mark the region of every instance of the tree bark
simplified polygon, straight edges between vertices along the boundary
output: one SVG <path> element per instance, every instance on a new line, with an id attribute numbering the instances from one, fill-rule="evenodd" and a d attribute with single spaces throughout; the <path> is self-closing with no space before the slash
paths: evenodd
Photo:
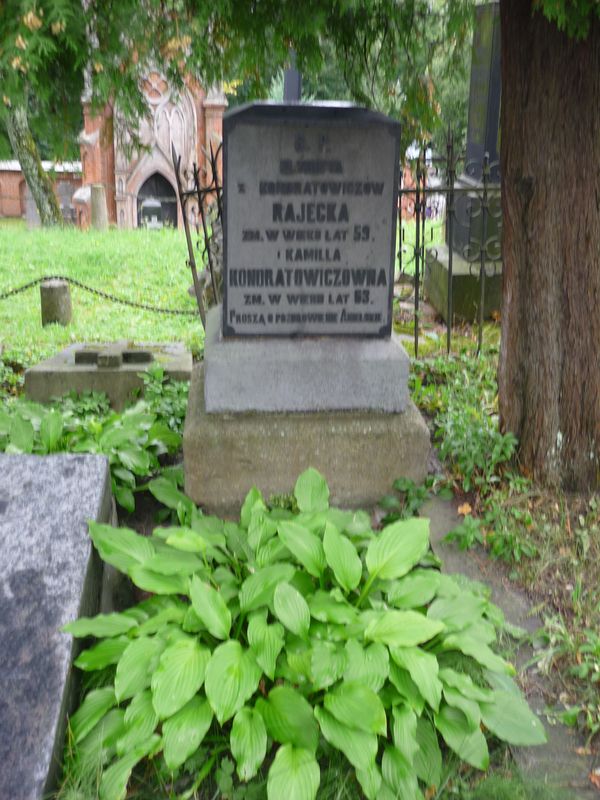
<path id="1" fill-rule="evenodd" d="M 503 295 L 499 387 L 500 425 L 518 436 L 521 465 L 541 483 L 579 490 L 600 485 L 600 26 L 594 18 L 588 37 L 582 41 L 569 38 L 524 0 L 501 0 L 502 82 L 501 151 L 503 225 Z"/>
<path id="2" fill-rule="evenodd" d="M 55 194 L 52 182 L 43 168 L 36 144 L 29 128 L 26 108 L 22 105 L 16 105 L 11 108 L 7 116 L 7 131 L 13 152 L 20 164 L 25 179 L 30 190 L 40 217 L 41 224 L 45 226 L 59 224 L 63 221 L 59 204 Z"/>

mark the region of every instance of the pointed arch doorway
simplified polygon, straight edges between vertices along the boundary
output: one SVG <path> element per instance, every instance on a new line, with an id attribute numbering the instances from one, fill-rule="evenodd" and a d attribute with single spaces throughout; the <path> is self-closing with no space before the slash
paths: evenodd
<path id="1" fill-rule="evenodd" d="M 177 227 L 178 222 L 177 213 L 177 199 L 175 191 L 168 180 L 161 173 L 155 172 L 141 186 L 137 196 L 137 223 L 139 228 L 145 224 L 142 213 L 142 206 L 152 209 L 151 214 L 161 220 L 163 225 Z M 160 213 L 157 213 L 158 205 L 160 203 Z"/>

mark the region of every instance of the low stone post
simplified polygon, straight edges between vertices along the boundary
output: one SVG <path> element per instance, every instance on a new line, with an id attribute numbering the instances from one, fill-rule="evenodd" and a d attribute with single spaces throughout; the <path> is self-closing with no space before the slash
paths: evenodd
<path id="1" fill-rule="evenodd" d="M 91 223 L 92 227 L 98 230 L 108 230 L 108 217 L 106 197 L 105 187 L 101 184 L 93 184 L 91 187 Z"/>
<path id="2" fill-rule="evenodd" d="M 69 283 L 63 280 L 54 279 L 45 281 L 40 284 L 42 326 L 45 326 L 52 323 L 57 323 L 65 326 L 70 323 L 72 316 L 72 308 Z"/>

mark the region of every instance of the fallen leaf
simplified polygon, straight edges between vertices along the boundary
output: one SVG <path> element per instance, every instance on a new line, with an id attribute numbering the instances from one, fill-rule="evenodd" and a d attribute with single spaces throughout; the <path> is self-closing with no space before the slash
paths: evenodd
<path id="1" fill-rule="evenodd" d="M 580 756 L 590 756 L 592 753 L 591 748 L 587 747 L 579 747 L 575 749 L 575 753 Z"/>
<path id="2" fill-rule="evenodd" d="M 465 502 L 465 503 L 459 506 L 457 510 L 459 515 L 465 516 L 471 513 L 472 509 L 472 508 L 469 503 Z"/>
<path id="3" fill-rule="evenodd" d="M 594 771 L 589 774 L 589 779 L 592 784 L 599 790 L 600 790 L 600 773 L 599 775 L 597 771 Z"/>

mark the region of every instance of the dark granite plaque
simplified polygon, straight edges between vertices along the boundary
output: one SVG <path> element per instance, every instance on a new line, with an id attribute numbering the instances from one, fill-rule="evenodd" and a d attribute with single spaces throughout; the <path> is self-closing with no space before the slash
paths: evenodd
<path id="1" fill-rule="evenodd" d="M 225 214 L 223 336 L 359 335 L 364 336 L 389 336 L 391 331 L 394 262 L 395 254 L 400 124 L 381 114 L 344 104 L 296 105 L 251 104 L 229 112 L 224 119 L 224 192 Z"/>

